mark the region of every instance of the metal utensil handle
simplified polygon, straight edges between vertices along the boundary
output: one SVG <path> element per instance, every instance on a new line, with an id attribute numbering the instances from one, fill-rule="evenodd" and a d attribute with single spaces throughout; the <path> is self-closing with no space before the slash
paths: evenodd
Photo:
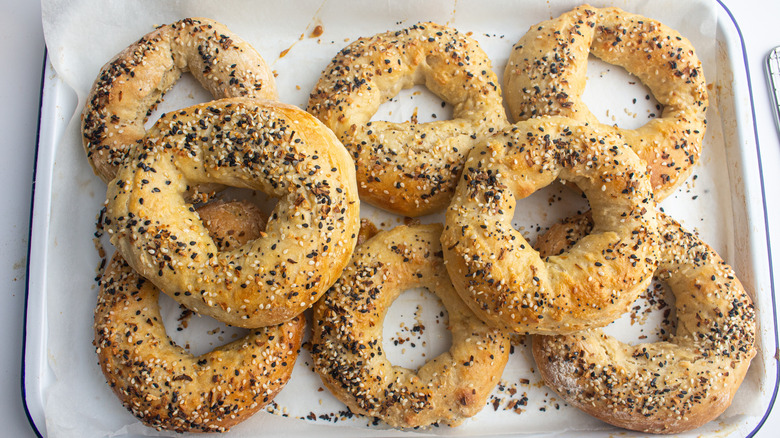
<path id="1" fill-rule="evenodd" d="M 767 57 L 767 73 L 773 102 L 775 121 L 780 132 L 780 47 L 776 47 L 771 51 Z"/>

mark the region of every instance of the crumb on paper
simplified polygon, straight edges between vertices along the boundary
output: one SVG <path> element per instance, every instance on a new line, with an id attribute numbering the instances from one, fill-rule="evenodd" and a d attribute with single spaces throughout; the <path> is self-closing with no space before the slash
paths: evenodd
<path id="1" fill-rule="evenodd" d="M 322 25 L 316 25 L 309 35 L 309 38 L 315 38 L 319 37 L 323 34 L 324 30 Z"/>

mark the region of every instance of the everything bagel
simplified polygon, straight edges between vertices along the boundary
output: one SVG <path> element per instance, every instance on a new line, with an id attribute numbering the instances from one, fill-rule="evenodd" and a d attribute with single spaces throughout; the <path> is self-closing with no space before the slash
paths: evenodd
<path id="1" fill-rule="evenodd" d="M 535 336 L 533 340 L 533 354 L 545 383 L 557 392 L 570 404 L 610 424 L 647 433 L 679 433 L 696 428 L 716 418 L 728 408 L 755 354 L 755 312 L 751 300 L 733 271 L 714 250 L 671 218 L 662 215 L 657 275 L 668 284 L 676 299 L 677 330 L 668 341 L 631 345 L 623 343 L 597 329 L 562 336 Z M 543 255 L 556 254 L 587 233 L 590 223 L 586 218 L 575 218 L 553 227 L 539 246 Z"/>
<path id="2" fill-rule="evenodd" d="M 507 336 L 481 322 L 462 301 L 452 287 L 441 257 L 441 225 L 402 226 L 378 234 L 357 248 L 351 262 L 340 279 L 314 307 L 312 352 L 316 369 L 326 387 L 353 412 L 380 418 L 392 426 L 402 428 L 424 426 L 436 423 L 456 425 L 479 412 L 486 404 L 487 398 L 500 377 L 508 358 L 510 341 Z M 450 350 L 429 361 L 416 371 L 390 364 L 383 349 L 382 330 L 384 317 L 393 302 L 405 289 L 425 287 L 440 298 L 449 315 L 448 325 L 452 334 L 452 345 Z"/>
<path id="3" fill-rule="evenodd" d="M 671 194 L 688 176 L 699 157 L 706 126 L 708 95 L 701 64 L 691 44 L 676 31 L 654 20 L 613 8 L 594 8 L 585 4 L 554 19 L 534 25 L 513 48 L 504 74 L 504 90 L 510 114 L 517 121 L 545 115 L 567 116 L 601 128 L 615 130 L 647 164 L 656 198 L 660 200 Z M 586 84 L 586 73 L 589 53 L 611 64 L 623 67 L 648 87 L 663 108 L 663 113 L 636 130 L 622 129 L 601 124 L 584 103 L 582 97 Z"/>
<path id="4" fill-rule="evenodd" d="M 152 128 L 129 162 L 122 166 L 107 192 L 107 221 L 112 243 L 133 268 L 177 301 L 195 312 L 207 315 L 231 325 L 248 328 L 278 324 L 297 315 L 313 304 L 338 277 L 353 251 L 359 227 L 359 204 L 352 161 L 336 137 L 311 115 L 295 107 L 275 102 L 241 98 L 233 98 L 201 104 L 166 114 Z M 219 252 L 193 207 L 183 196 L 192 184 L 212 183 L 261 191 L 279 199 L 262 236 L 239 248 Z"/>
<path id="5" fill-rule="evenodd" d="M 255 97 L 275 100 L 277 96 L 273 75 L 263 59 L 252 46 L 228 30 L 224 25 L 206 18 L 189 18 L 160 27 L 125 49 L 103 67 L 88 96 L 82 115 L 82 132 L 84 149 L 95 173 L 106 183 L 110 182 L 129 154 L 130 149 L 145 136 L 144 122 L 166 91 L 171 88 L 184 72 L 189 71 L 215 98 L 238 97 Z"/>
<path id="6" fill-rule="evenodd" d="M 490 61 L 477 42 L 453 29 L 433 23 L 421 23 L 405 29 L 358 39 L 337 54 L 325 69 L 310 96 L 308 110 L 333 130 L 355 159 L 361 199 L 392 212 L 408 216 L 420 216 L 443 209 L 448 203 L 469 149 L 495 130 L 507 124 L 499 86 Z M 397 95 L 400 90 L 422 83 L 433 93 L 453 106 L 453 119 L 419 124 L 414 122 L 396 123 L 370 120 L 381 104 Z"/>
<path id="7" fill-rule="evenodd" d="M 174 343 L 166 333 L 158 305 L 159 290 L 138 274 L 116 254 L 102 276 L 94 320 L 95 344 L 99 363 L 109 385 L 127 409 L 148 426 L 178 432 L 222 432 L 245 419 L 269 403 L 288 381 L 297 357 L 305 324 L 301 316 L 280 325 L 253 330 L 242 338 L 197 357 Z M 259 236 L 258 223 L 262 222 L 256 209 L 241 203 L 225 203 L 199 210 L 200 214 L 217 241 L 228 247 L 242 244 Z"/>
<path id="8" fill-rule="evenodd" d="M 644 165 L 614 132 L 601 130 L 561 117 L 546 117 L 522 122 L 504 130 L 472 150 L 466 162 L 462 176 L 446 215 L 446 226 L 442 236 L 444 255 L 454 285 L 466 303 L 485 321 L 512 332 L 549 334 L 568 333 L 590 327 L 604 326 L 626 311 L 651 279 L 654 266 L 651 253 L 656 226 L 655 205 Z M 592 233 L 561 256 L 542 258 L 511 224 L 517 201 L 557 179 L 573 182 L 584 192 L 592 208 L 596 225 Z"/>

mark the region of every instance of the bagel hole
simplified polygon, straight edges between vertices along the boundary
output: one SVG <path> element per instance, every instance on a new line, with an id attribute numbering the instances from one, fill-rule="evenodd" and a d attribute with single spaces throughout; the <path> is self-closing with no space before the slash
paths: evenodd
<path id="1" fill-rule="evenodd" d="M 248 201 L 257 207 L 263 212 L 265 217 L 270 217 L 279 200 L 278 198 L 269 195 L 261 191 L 242 188 L 230 187 L 218 193 L 215 199 L 221 199 L 226 201 L 231 200 Z"/>
<path id="2" fill-rule="evenodd" d="M 538 236 L 545 233 L 550 227 L 566 218 L 588 210 L 588 201 L 580 191 L 569 187 L 557 180 L 552 184 L 537 191 L 525 198 L 517 200 L 512 223 L 513 228 L 521 233 L 528 242 L 535 242 Z"/>
<path id="3" fill-rule="evenodd" d="M 159 304 L 161 316 L 168 335 L 174 342 L 196 357 L 207 353 L 216 348 L 246 336 L 250 330 L 227 325 L 207 316 L 202 316 L 187 309 L 165 294 L 161 293 L 159 299 Z"/>
<path id="4" fill-rule="evenodd" d="M 672 335 L 676 332 L 677 320 L 674 294 L 667 284 L 655 277 L 649 287 L 643 291 L 627 313 L 623 314 L 620 318 L 603 329 L 605 333 L 626 344 L 633 345 L 665 341 L 669 341 Z"/>
<path id="5" fill-rule="evenodd" d="M 213 98 L 209 92 L 201 86 L 199 82 L 190 73 L 183 73 L 179 79 L 162 97 L 160 102 L 153 106 L 146 119 L 144 125 L 146 130 L 150 129 L 161 116 L 166 113 L 213 100 Z"/>
<path id="6" fill-rule="evenodd" d="M 448 120 L 452 119 L 453 113 L 453 109 L 452 105 L 444 101 L 422 85 L 416 85 L 407 89 L 403 89 L 396 95 L 379 106 L 371 121 L 405 122 L 418 123 L 426 123 L 439 120 Z"/>
<path id="7" fill-rule="evenodd" d="M 660 117 L 663 111 L 663 106 L 659 104 L 648 87 L 643 84 L 639 79 L 621 67 L 607 63 L 590 54 L 588 59 L 587 76 L 587 82 L 582 98 L 585 104 L 598 121 L 607 125 L 614 125 L 626 129 L 637 129 L 653 118 Z"/>
<path id="8" fill-rule="evenodd" d="M 448 314 L 440 299 L 425 287 L 404 290 L 392 304 L 386 313 L 383 328 L 383 348 L 389 361 L 394 365 L 416 370 L 430 360 L 449 350 L 452 342 L 450 332 L 447 328 L 449 324 Z"/>
<path id="9" fill-rule="evenodd" d="M 259 209 L 263 218 L 263 223 L 260 230 L 265 230 L 268 221 L 278 203 L 278 199 L 268 195 L 263 192 L 259 191 L 241 188 L 230 187 L 221 191 L 206 203 L 197 204 L 196 207 L 198 207 L 215 202 L 220 202 L 242 201 L 247 202 L 253 205 Z"/>

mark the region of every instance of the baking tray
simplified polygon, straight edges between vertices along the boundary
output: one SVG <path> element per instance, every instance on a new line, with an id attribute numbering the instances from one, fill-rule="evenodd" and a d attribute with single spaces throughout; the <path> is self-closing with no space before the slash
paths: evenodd
<path id="1" fill-rule="evenodd" d="M 82 109 L 78 94 L 53 67 L 61 52 L 51 51 L 45 68 L 33 204 L 28 271 L 22 388 L 30 425 L 40 436 L 136 436 L 159 433 L 140 425 L 124 410 L 107 387 L 98 368 L 91 343 L 91 321 L 98 257 L 93 245 L 94 223 L 106 187 L 92 175 L 80 151 L 71 149 L 78 132 L 71 118 Z M 712 92 L 707 147 L 694 176 L 663 204 L 664 209 L 690 228 L 694 228 L 732 264 L 754 299 L 759 314 L 759 352 L 731 408 L 720 418 L 684 436 L 750 436 L 759 429 L 774 402 L 778 381 L 776 325 L 763 187 L 748 70 L 738 26 L 722 3 L 702 3 L 716 20 L 712 22 L 714 68 L 705 70 Z M 516 338 L 510 366 L 484 411 L 460 427 L 399 431 L 370 426 L 371 420 L 352 416 L 319 385 L 304 347 L 292 380 L 271 407 L 230 431 L 229 436 L 290 436 L 517 435 L 522 434 L 566 436 L 639 435 L 605 425 L 568 406 L 538 382 L 524 338 Z M 444 22 L 463 30 L 471 30 L 491 57 L 500 76 L 508 50 L 529 25 L 569 9 L 573 2 L 545 2 L 546 13 L 524 16 L 514 32 L 492 33 L 484 21 L 497 18 L 505 2 L 431 2 L 417 8 L 417 2 L 379 3 L 384 27 L 373 26 L 370 19 L 354 24 L 355 29 L 335 29 L 333 3 L 343 3 L 344 10 L 360 16 L 358 1 L 338 0 L 320 2 L 300 1 L 314 12 L 285 31 L 276 30 L 270 42 L 252 40 L 214 7 L 186 12 L 218 19 L 254 44 L 279 73 L 278 84 L 283 101 L 305 107 L 307 93 L 331 56 L 348 43 L 342 38 L 327 39 L 338 32 L 360 36 L 404 27 L 425 19 Z M 396 359 L 414 368 L 424 355 L 433 356 L 447 343 L 436 301 L 421 291 L 409 291 L 390 309 L 384 338 L 403 341 L 400 348 L 389 348 Z M 617 81 L 626 89 L 619 92 L 624 100 L 644 93 L 626 75 L 602 63 L 591 62 L 586 100 L 596 115 L 627 127 L 652 110 L 652 102 L 642 107 L 597 98 Z M 516 218 L 518 225 L 531 235 L 573 210 L 584 208 L 581 201 L 561 186 L 533 196 L 526 216 Z M 414 112 L 422 122 L 432 117 L 445 118 L 448 111 L 418 87 L 401 94 L 376 117 L 408 119 Z M 175 333 L 176 307 L 164 302 L 176 341 L 189 342 L 188 336 L 200 337 L 192 346 L 193 351 L 228 340 L 234 332 L 201 318 L 194 319 L 185 334 Z M 608 329 L 622 337 L 653 333 L 656 312 L 645 313 L 653 305 L 641 302 L 639 324 L 626 317 Z M 159 111 L 207 99 L 192 80 L 184 79 L 166 98 Z M 360 214 L 387 229 L 404 221 L 365 205 Z M 428 325 L 425 336 L 409 333 L 416 320 Z M 306 65 L 301 77 L 284 74 L 298 65 Z M 551 198 L 562 198 L 553 214 L 547 207 Z M 317 55 L 303 63 L 301 51 L 314 50 Z M 311 30 L 318 25 L 325 29 L 322 37 L 312 37 Z M 205 341 L 196 330 L 217 333 Z M 102 63 L 122 47 L 107 49 Z M 442 220 L 440 216 L 423 218 L 423 222 Z M 632 2 L 616 2 L 631 11 Z"/>

